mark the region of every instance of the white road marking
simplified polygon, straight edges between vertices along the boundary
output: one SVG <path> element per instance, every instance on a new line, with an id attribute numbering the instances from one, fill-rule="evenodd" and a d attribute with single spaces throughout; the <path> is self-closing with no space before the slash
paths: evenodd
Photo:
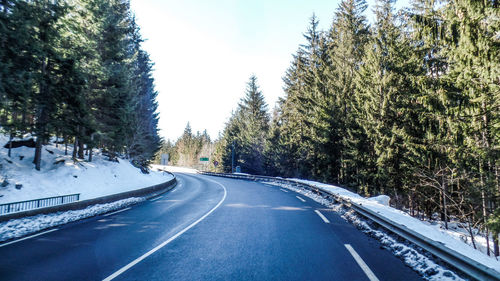
<path id="1" fill-rule="evenodd" d="M 42 235 L 58 230 L 57 228 L 55 229 L 53 229 L 43 232 L 33 235 L 20 239 L 13 241 L 5 243 L 0 245 L 0 247 L 3 247 L 12 244 L 29 239 Z"/>
<path id="2" fill-rule="evenodd" d="M 315 213 L 326 223 L 330 223 L 330 222 L 319 210 L 315 210 Z"/>
<path id="3" fill-rule="evenodd" d="M 284 189 L 279 189 L 282 191 L 288 193 L 288 191 Z"/>
<path id="4" fill-rule="evenodd" d="M 371 281 L 379 281 L 379 280 L 359 255 L 352 247 L 350 244 L 345 244 L 345 246 L 350 253 L 364 272 L 370 280 Z"/>
<path id="5" fill-rule="evenodd" d="M 223 188 L 224 192 L 223 198 L 219 202 L 216 206 L 200 218 L 176 234 L 167 240 L 162 243 L 141 256 L 123 267 L 114 273 L 103 280 L 104 281 L 108 281 L 112 280 L 120 275 L 132 267 L 148 257 L 168 244 L 196 225 L 203 220 L 213 212 L 223 203 L 226 198 L 227 192 L 226 188 L 218 182 L 212 180 L 208 180 L 215 183 L 219 185 Z"/>
<path id="6" fill-rule="evenodd" d="M 307 201 L 302 198 L 298 196 L 295 197 L 303 202 L 305 202 Z"/>
<path id="7" fill-rule="evenodd" d="M 132 208 L 130 207 L 127 208 L 113 212 L 103 215 L 105 216 L 109 216 L 119 213 L 126 211 Z"/>
<path id="8" fill-rule="evenodd" d="M 158 197 L 157 197 L 153 199 L 149 200 L 152 202 L 160 199 L 164 196 L 160 196 Z"/>

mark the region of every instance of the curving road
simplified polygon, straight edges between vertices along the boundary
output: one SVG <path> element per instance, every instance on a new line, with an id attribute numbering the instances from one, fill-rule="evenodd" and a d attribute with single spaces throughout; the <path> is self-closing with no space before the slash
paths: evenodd
<path id="1" fill-rule="evenodd" d="M 32 238 L 6 245 L 0 245 L 0 280 L 350 280 L 422 280 L 419 276 L 389 252 L 381 248 L 379 243 L 359 231 L 336 214 L 304 196 L 272 186 L 254 182 L 189 174 L 177 174 L 178 186 L 170 192 L 121 212 L 100 216 L 59 227 L 55 230 Z"/>

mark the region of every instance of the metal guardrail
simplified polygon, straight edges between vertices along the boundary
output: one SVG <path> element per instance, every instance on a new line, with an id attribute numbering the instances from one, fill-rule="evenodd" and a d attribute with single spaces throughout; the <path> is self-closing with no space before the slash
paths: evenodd
<path id="1" fill-rule="evenodd" d="M 453 250 L 447 247 L 443 244 L 429 239 L 405 226 L 390 220 L 379 214 L 371 210 L 331 192 L 311 185 L 296 181 L 287 179 L 270 177 L 238 174 L 226 174 L 206 172 L 198 172 L 201 174 L 224 177 L 264 182 L 270 182 L 286 184 L 305 189 L 322 196 L 329 200 L 333 200 L 346 205 L 354 210 L 361 215 L 375 222 L 384 228 L 418 246 L 444 261 L 469 276 L 477 280 L 493 280 L 500 281 L 500 273 Z"/>
<path id="2" fill-rule="evenodd" d="M 0 215 L 8 214 L 18 212 L 31 210 L 39 208 L 50 207 L 73 202 L 79 201 L 80 194 L 71 194 L 67 195 L 52 197 L 38 199 L 23 201 L 8 203 L 4 204 L 0 204 Z"/>

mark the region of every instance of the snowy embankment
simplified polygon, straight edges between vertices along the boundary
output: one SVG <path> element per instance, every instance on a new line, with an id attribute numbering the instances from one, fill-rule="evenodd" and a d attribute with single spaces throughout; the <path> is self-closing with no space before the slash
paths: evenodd
<path id="1" fill-rule="evenodd" d="M 12 149 L 10 158 L 7 149 L 3 147 L 8 141 L 7 137 L 0 134 L 0 204 L 64 195 L 80 193 L 80 200 L 85 200 L 134 190 L 166 182 L 172 179 L 172 175 L 154 168 L 148 174 L 144 174 L 137 168 L 131 165 L 129 161 L 119 158 L 117 163 L 109 161 L 99 151 L 95 150 L 92 162 L 81 160 L 74 162 L 71 157 L 72 148 L 68 146 L 68 155 L 65 155 L 65 149 L 63 145 L 51 144 L 44 146 L 42 154 L 42 163 L 40 171 L 35 170 L 33 163 L 34 148 L 22 147 Z M 145 200 L 145 198 L 129 198 L 110 203 L 90 206 L 85 209 L 32 216 L 0 223 L 0 241 L 3 241 L 23 236 L 49 228 L 116 210 L 132 205 Z"/>
<path id="2" fill-rule="evenodd" d="M 198 170 L 191 168 L 186 167 L 168 166 L 152 164 L 152 166 L 151 164 L 152 169 L 159 171 L 166 171 L 174 173 L 174 172 L 181 173 L 186 173 L 195 174 L 199 171 Z"/>
<path id="3" fill-rule="evenodd" d="M 76 162 L 71 159 L 72 147 L 68 147 L 68 155 L 65 155 L 64 145 L 49 144 L 43 147 L 42 156 L 42 163 L 40 171 L 35 170 L 33 163 L 34 153 L 34 148 L 22 147 L 12 149 L 11 157 L 8 157 L 8 149 L 3 147 L 9 140 L 5 135 L 0 135 L 0 204 L 71 194 L 80 193 L 80 201 L 133 190 L 166 182 L 172 178 L 170 174 L 153 170 L 148 174 L 144 174 L 127 160 L 119 159 L 118 163 L 109 161 L 99 151 L 95 150 L 92 162 L 80 160 Z"/>
<path id="4" fill-rule="evenodd" d="M 95 216 L 124 208 L 131 205 L 144 201 L 146 198 L 129 198 L 110 203 L 93 205 L 81 210 L 75 210 L 50 214 L 44 214 L 17 219 L 10 220 L 6 222 L 0 223 L 0 242 L 20 237 L 43 230 L 86 218 Z"/>
<path id="5" fill-rule="evenodd" d="M 467 243 L 467 238 L 464 230 L 457 228 L 447 230 L 443 229 L 439 223 L 431 223 L 419 220 L 402 211 L 396 209 L 389 206 L 389 197 L 384 195 L 371 198 L 365 198 L 357 194 L 340 187 L 335 186 L 312 181 L 297 179 L 292 180 L 308 184 L 326 190 L 343 198 L 359 204 L 395 222 L 405 226 L 410 229 L 421 234 L 431 240 L 441 243 L 445 246 L 486 266 L 500 272 L 500 261 L 493 257 L 488 256 L 479 250 L 477 250 Z M 484 239 L 477 239 L 477 243 L 485 243 Z M 349 214 L 348 220 L 353 220 L 352 215 Z M 376 236 L 380 234 L 369 233 Z M 481 246 L 485 249 L 485 244 Z"/>

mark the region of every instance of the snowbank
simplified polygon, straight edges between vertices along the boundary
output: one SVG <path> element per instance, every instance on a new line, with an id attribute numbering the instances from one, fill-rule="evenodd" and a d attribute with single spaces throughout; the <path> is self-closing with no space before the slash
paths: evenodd
<path id="1" fill-rule="evenodd" d="M 49 228 L 75 221 L 102 214 L 144 201 L 144 198 L 130 198 L 106 204 L 101 204 L 90 206 L 84 209 L 64 212 L 60 212 L 52 214 L 45 214 L 18 219 L 10 220 L 0 224 L 0 241 L 21 237 L 33 233 Z"/>
<path id="2" fill-rule="evenodd" d="M 6 181 L 6 186 L 0 185 L 0 204 L 69 194 L 80 193 L 80 200 L 84 200 L 123 192 L 146 187 L 166 182 L 173 177 L 166 172 L 152 171 L 148 174 L 143 174 L 139 169 L 132 166 L 128 160 L 119 159 L 119 163 L 107 161 L 105 156 L 94 149 L 93 162 L 81 161 L 75 162 L 71 159 L 72 147 L 68 147 L 68 155 L 65 155 L 63 145 L 56 146 L 52 144 L 43 146 L 41 171 L 36 171 L 33 164 L 34 148 L 23 147 L 12 149 L 12 156 L 8 157 L 8 149 L 3 147 L 8 141 L 8 137 L 0 134 L 0 183 Z M 19 190 L 16 185 L 23 185 Z"/>
<path id="3" fill-rule="evenodd" d="M 462 235 L 453 234 L 452 230 L 444 230 L 435 225 L 431 225 L 416 218 L 412 217 L 406 213 L 388 206 L 384 201 L 387 199 L 379 200 L 382 198 L 365 198 L 355 193 L 349 191 L 340 187 L 307 180 L 295 179 L 291 179 L 296 181 L 301 182 L 315 186 L 331 192 L 343 198 L 348 199 L 384 216 L 389 219 L 400 224 L 404 225 L 408 228 L 419 233 L 424 236 L 430 239 L 443 244 L 447 247 L 484 265 L 500 272 L 500 261 L 481 252 L 464 243 Z M 380 201 L 384 202 L 381 205 Z"/>
<path id="4" fill-rule="evenodd" d="M 189 173 L 194 174 L 198 172 L 196 169 L 184 167 L 171 166 L 159 165 L 151 165 L 152 169 L 159 171 L 165 170 L 171 172 L 185 173 Z"/>

